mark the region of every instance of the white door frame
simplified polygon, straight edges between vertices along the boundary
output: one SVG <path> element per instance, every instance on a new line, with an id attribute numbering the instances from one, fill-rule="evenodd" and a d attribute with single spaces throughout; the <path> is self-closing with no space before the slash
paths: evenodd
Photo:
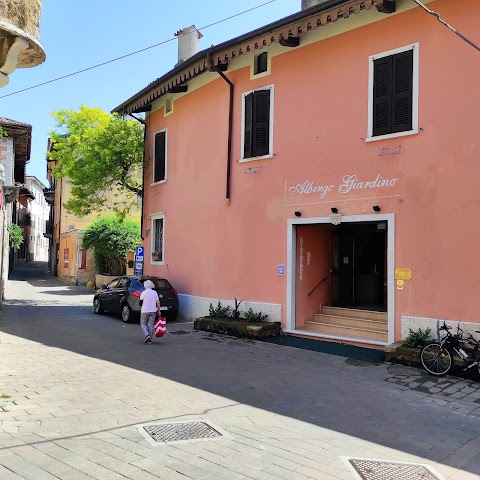
<path id="1" fill-rule="evenodd" d="M 331 217 L 312 217 L 310 218 L 297 218 L 289 219 L 287 223 L 287 282 L 286 315 L 286 333 L 306 334 L 305 330 L 296 330 L 295 325 L 296 297 L 295 299 L 296 283 L 296 225 L 323 224 L 332 224 Z M 395 213 L 389 213 L 387 214 L 373 214 L 341 216 L 341 223 L 370 222 L 387 221 L 387 307 L 388 329 L 388 343 L 393 343 L 394 339 L 394 331 L 395 311 L 394 306 L 395 284 L 394 272 L 395 258 Z M 343 340 L 358 341 L 358 338 L 340 337 L 329 334 L 318 334 L 314 332 L 308 332 L 308 336 L 315 336 Z M 378 344 L 382 345 L 386 343 L 376 340 L 362 340 L 362 343 Z"/>

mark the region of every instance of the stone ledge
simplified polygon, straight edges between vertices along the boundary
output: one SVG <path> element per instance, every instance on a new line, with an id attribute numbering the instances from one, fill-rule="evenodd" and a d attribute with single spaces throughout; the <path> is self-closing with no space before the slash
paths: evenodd
<path id="1" fill-rule="evenodd" d="M 250 323 L 245 320 L 235 320 L 227 318 L 221 318 L 201 317 L 194 320 L 194 329 L 199 330 L 223 334 L 239 337 L 254 338 L 258 339 L 280 335 L 281 333 L 280 322 L 270 322 Z"/>
<path id="2" fill-rule="evenodd" d="M 421 346 L 415 348 L 411 347 L 404 346 L 402 341 L 385 346 L 385 360 L 391 362 L 401 363 L 412 366 L 421 366 L 420 358 Z M 462 360 L 454 356 L 453 361 L 455 366 L 463 366 Z"/>

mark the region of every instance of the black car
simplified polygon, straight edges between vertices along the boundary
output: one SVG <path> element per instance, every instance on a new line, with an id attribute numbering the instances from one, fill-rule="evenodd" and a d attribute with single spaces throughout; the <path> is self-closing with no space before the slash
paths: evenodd
<path id="1" fill-rule="evenodd" d="M 145 289 L 143 284 L 147 279 L 152 281 L 155 286 L 154 290 L 158 293 L 162 314 L 170 321 L 175 320 L 178 315 L 179 307 L 178 294 L 169 281 L 163 278 L 155 277 L 148 277 L 130 276 L 126 275 L 115 278 L 106 285 L 102 285 L 97 291 L 93 300 L 94 313 L 101 314 L 105 311 L 116 313 L 120 313 L 124 322 L 130 322 L 139 319 L 141 308 L 139 304 L 140 295 Z"/>

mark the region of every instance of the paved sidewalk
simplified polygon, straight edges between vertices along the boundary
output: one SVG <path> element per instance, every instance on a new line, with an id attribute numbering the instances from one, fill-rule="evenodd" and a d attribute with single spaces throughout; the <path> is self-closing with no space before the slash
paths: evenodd
<path id="1" fill-rule="evenodd" d="M 169 323 L 167 336 L 151 345 L 145 345 L 139 324 L 124 324 L 118 316 L 93 314 L 91 305 L 93 293 L 82 287 L 68 287 L 46 273 L 44 265 L 32 263 L 18 269 L 9 284 L 6 303 L 0 313 L 0 480 L 89 479 L 175 480 L 179 479 L 332 480 L 358 478 L 346 460 L 353 457 L 372 461 L 409 462 L 430 466 L 436 477 L 408 476 L 398 473 L 394 480 L 446 478 L 452 480 L 480 479 L 480 382 L 447 376 L 448 388 L 432 391 L 439 382 L 416 369 L 390 364 L 373 365 L 321 353 L 194 331 L 191 323 Z M 219 429 L 225 436 L 201 441 L 152 445 L 141 432 L 138 425 L 192 421 L 205 422 Z"/>

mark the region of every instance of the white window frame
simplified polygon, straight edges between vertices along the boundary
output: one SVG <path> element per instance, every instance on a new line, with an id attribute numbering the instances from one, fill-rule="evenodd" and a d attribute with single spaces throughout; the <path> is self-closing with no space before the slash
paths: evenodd
<path id="1" fill-rule="evenodd" d="M 150 265 L 165 265 L 165 226 L 166 228 L 165 212 L 155 213 L 151 214 L 151 247 L 150 252 L 154 252 L 155 238 L 155 227 L 154 229 L 155 220 L 163 219 L 163 229 L 162 248 L 163 256 L 161 261 L 155 261 L 152 259 L 152 255 L 150 255 Z"/>
<path id="2" fill-rule="evenodd" d="M 171 96 L 165 98 L 164 113 L 164 117 L 165 117 L 172 114 L 173 112 L 174 105 L 174 101 L 173 96 Z M 167 111 L 167 105 L 169 101 L 170 103 L 170 109 L 171 110 Z"/>
<path id="3" fill-rule="evenodd" d="M 251 63 L 250 74 L 250 79 L 252 80 L 267 76 L 271 74 L 271 52 L 263 50 L 264 51 L 260 50 L 259 52 L 254 55 L 253 62 Z M 267 69 L 265 72 L 257 73 L 255 72 L 257 67 L 257 60 L 259 55 L 266 52 L 267 54 Z"/>
<path id="4" fill-rule="evenodd" d="M 368 92 L 368 132 L 365 141 L 369 142 L 417 134 L 419 130 L 418 114 L 419 82 L 419 42 L 374 55 L 369 57 L 369 69 Z M 374 60 L 404 52 L 413 50 L 412 95 L 412 130 L 376 136 L 373 136 L 373 94 L 374 72 Z"/>
<path id="5" fill-rule="evenodd" d="M 273 143 L 274 135 L 273 137 L 274 103 L 274 85 L 273 84 L 255 89 L 242 93 L 242 108 L 241 131 L 241 147 L 240 158 L 239 162 L 241 163 L 271 158 L 274 156 L 273 151 Z M 245 125 L 245 97 L 251 93 L 259 90 L 270 90 L 270 108 L 269 131 L 269 153 L 266 155 L 248 158 L 244 158 L 244 147 Z"/>
<path id="6" fill-rule="evenodd" d="M 152 143 L 153 141 L 152 149 L 153 153 L 152 170 L 152 181 L 150 185 L 156 185 L 164 183 L 167 181 L 168 163 L 168 129 L 164 128 L 155 132 L 154 131 Z M 155 138 L 157 134 L 165 131 L 165 179 L 158 181 L 153 181 L 155 177 Z"/>

